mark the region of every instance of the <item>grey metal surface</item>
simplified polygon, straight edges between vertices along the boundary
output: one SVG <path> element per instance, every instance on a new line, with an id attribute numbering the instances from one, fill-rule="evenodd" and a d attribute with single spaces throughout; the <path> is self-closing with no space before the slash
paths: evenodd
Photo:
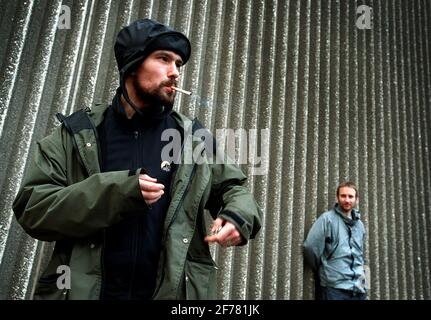
<path id="1" fill-rule="evenodd" d="M 56 112 L 70 113 L 76 109 L 96 103 L 109 103 L 119 82 L 113 52 L 115 36 L 121 26 L 137 18 L 150 17 L 171 25 L 189 35 L 194 52 L 181 77 L 181 86 L 196 93 L 194 97 L 179 96 L 176 109 L 190 116 L 196 116 L 213 131 L 219 128 L 246 129 L 247 134 L 253 134 L 250 129 L 268 129 L 270 133 L 268 158 L 270 169 L 267 175 L 254 175 L 252 165 L 243 166 L 249 177 L 248 185 L 264 211 L 264 226 L 258 237 L 245 247 L 212 250 L 220 267 L 218 275 L 218 296 L 223 299 L 313 299 L 313 285 L 310 270 L 304 268 L 301 247 L 306 234 L 316 217 L 334 203 L 336 184 L 347 179 L 357 182 L 360 193 L 360 207 L 367 230 L 366 254 L 371 276 L 370 299 L 431 299 L 430 261 L 431 233 L 430 175 L 431 109 L 431 2 L 427 0 L 400 0 L 364 1 L 373 9 L 371 29 L 359 30 L 355 23 L 359 16 L 356 11 L 363 1 L 332 0 L 318 1 L 311 0 L 165 1 L 104 0 L 98 1 L 0 0 L 0 299 L 30 299 L 35 282 L 49 255 L 52 244 L 35 241 L 25 234 L 14 218 L 11 207 L 37 140 L 48 134 L 57 124 L 53 117 Z M 58 22 L 64 15 L 61 4 L 71 8 L 70 29 L 58 29 Z"/>

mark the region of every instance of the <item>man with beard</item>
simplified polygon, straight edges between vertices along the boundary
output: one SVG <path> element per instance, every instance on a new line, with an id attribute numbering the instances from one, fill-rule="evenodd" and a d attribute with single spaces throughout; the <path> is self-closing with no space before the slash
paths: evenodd
<path id="1" fill-rule="evenodd" d="M 344 182 L 337 187 L 337 202 L 334 208 L 322 214 L 312 226 L 304 243 L 304 254 L 305 260 L 311 267 L 316 276 L 316 298 L 324 300 L 365 300 L 366 292 L 363 248 L 365 232 L 363 224 L 360 220 L 360 213 L 355 207 L 359 198 L 357 188 L 353 182 Z"/>
<path id="2" fill-rule="evenodd" d="M 189 60 L 192 46 L 186 36 L 156 21 L 145 19 L 133 22 L 118 33 L 114 49 L 120 75 L 120 85 L 111 104 L 78 111 L 67 117 L 57 115 L 63 124 L 51 135 L 39 142 L 35 157 L 14 203 L 14 210 L 18 221 L 32 237 L 46 241 L 57 241 L 51 260 L 39 281 L 34 298 L 62 299 L 215 299 L 215 272 L 217 268 L 210 254 L 208 243 L 216 242 L 225 247 L 243 245 L 259 231 L 262 214 L 250 192 L 243 186 L 247 177 L 235 166 L 204 161 L 189 163 L 179 160 L 188 158 L 195 147 L 205 142 L 200 138 L 192 136 L 192 150 L 184 147 L 186 137 L 202 126 L 196 121 L 191 121 L 185 116 L 172 110 L 181 67 Z M 180 143 L 173 148 L 179 151 L 178 162 L 163 160 L 163 149 L 170 142 L 162 140 L 162 132 L 172 130 L 180 133 Z M 58 266 L 67 266 L 70 270 L 70 283 L 59 281 Z M 203 210 L 208 209 L 215 221 L 208 236 Z"/>

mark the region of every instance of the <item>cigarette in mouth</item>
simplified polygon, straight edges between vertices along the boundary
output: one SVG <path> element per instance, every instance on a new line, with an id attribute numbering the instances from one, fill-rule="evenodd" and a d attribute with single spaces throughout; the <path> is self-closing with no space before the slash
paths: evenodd
<path id="1" fill-rule="evenodd" d="M 173 89 L 176 91 L 180 92 L 184 94 L 190 95 L 193 93 L 189 91 L 188 91 L 172 86 L 172 90 Z"/>

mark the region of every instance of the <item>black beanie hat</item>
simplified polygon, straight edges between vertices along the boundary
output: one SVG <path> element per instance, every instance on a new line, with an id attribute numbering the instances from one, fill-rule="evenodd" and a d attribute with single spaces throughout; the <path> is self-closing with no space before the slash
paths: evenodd
<path id="1" fill-rule="evenodd" d="M 144 113 L 136 107 L 129 97 L 125 85 L 125 80 L 128 74 L 135 70 L 144 59 L 153 52 L 157 50 L 169 50 L 174 52 L 181 56 L 184 65 L 188 61 L 191 53 L 191 46 L 187 37 L 183 34 L 169 27 L 151 19 L 142 19 L 136 21 L 125 27 L 118 33 L 114 48 L 115 55 L 120 75 L 120 90 L 126 100 L 130 105 L 140 116 Z M 169 112 L 168 108 L 164 111 Z"/>
<path id="2" fill-rule="evenodd" d="M 114 49 L 120 76 L 123 76 L 134 69 L 149 55 L 156 50 L 169 50 L 174 52 L 181 56 L 184 64 L 188 61 L 191 51 L 191 46 L 187 37 L 183 34 L 169 27 L 151 19 L 142 19 L 136 21 L 125 27 L 118 33 Z"/>

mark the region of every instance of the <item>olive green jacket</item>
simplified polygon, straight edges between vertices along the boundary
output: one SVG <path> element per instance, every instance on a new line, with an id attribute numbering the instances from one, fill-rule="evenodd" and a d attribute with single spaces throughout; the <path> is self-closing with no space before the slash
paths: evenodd
<path id="1" fill-rule="evenodd" d="M 99 299 L 102 281 L 104 237 L 106 228 L 137 212 L 145 215 L 148 208 L 141 194 L 138 181 L 139 169 L 134 175 L 128 171 L 100 172 L 98 139 L 96 127 L 101 123 L 107 106 L 96 106 L 91 110 L 79 111 L 70 116 L 50 135 L 38 142 L 37 149 L 13 206 L 18 221 L 27 233 L 37 239 L 45 241 L 56 241 L 55 248 L 47 268 L 37 284 L 35 298 L 50 299 Z M 205 152 L 197 164 L 190 154 L 204 141 L 190 134 L 192 148 L 184 147 L 181 154 L 183 161 L 179 164 L 172 181 L 171 202 L 167 212 L 163 230 L 162 245 L 154 299 L 215 299 L 216 280 L 215 275 L 216 267 L 204 238 L 207 230 L 204 218 L 204 209 L 208 209 L 213 218 L 221 217 L 235 225 L 247 244 L 248 239 L 254 238 L 260 228 L 262 213 L 251 194 L 243 185 L 247 178 L 235 165 L 210 163 Z M 58 266 L 68 266 L 70 270 L 70 289 L 60 289 L 57 283 L 61 272 L 57 273 Z M 188 118 L 173 111 L 174 118 L 186 133 L 191 123 Z M 75 117 L 72 126 L 67 123 L 71 117 Z M 90 120 L 80 121 L 79 116 Z M 192 159 L 192 164 L 185 159 Z"/>

